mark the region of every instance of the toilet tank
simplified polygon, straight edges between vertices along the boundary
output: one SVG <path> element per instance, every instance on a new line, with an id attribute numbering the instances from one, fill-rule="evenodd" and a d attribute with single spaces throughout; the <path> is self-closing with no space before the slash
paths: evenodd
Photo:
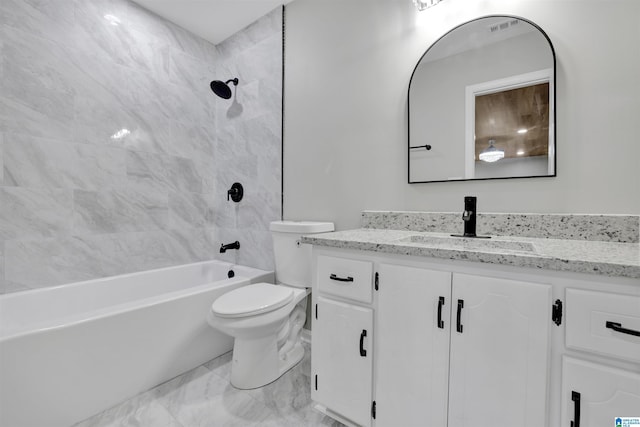
<path id="1" fill-rule="evenodd" d="M 276 282 L 295 287 L 311 287 L 311 245 L 300 243 L 300 238 L 305 235 L 334 231 L 334 224 L 330 222 L 290 221 L 275 221 L 270 223 L 270 228 L 272 235 L 275 260 L 275 270 Z"/>

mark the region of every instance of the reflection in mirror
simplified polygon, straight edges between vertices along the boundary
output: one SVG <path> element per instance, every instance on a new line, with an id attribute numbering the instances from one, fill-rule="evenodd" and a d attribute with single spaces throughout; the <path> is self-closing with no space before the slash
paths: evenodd
<path id="1" fill-rule="evenodd" d="M 413 73 L 409 87 L 409 183 L 518 177 L 555 176 L 555 128 L 554 97 L 555 57 L 549 39 L 539 27 L 521 18 L 506 16 L 490 16 L 471 21 L 453 29 L 431 46 L 419 61 Z"/>

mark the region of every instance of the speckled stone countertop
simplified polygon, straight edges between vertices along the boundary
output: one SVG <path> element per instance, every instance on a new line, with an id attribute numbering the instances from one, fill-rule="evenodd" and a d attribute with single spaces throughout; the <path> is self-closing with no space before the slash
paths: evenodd
<path id="1" fill-rule="evenodd" d="M 477 235 L 509 236 L 577 240 L 601 241 L 627 243 L 638 243 L 640 239 L 640 215 L 557 214 L 489 213 L 479 212 L 477 216 Z M 405 230 L 424 232 L 461 233 L 463 226 L 460 212 L 381 211 L 362 211 L 361 224 L 363 228 Z"/>
<path id="2" fill-rule="evenodd" d="M 385 253 L 505 265 L 528 268 L 595 274 L 612 277 L 623 277 L 640 279 L 640 245 L 636 242 L 628 243 L 594 240 L 582 240 L 503 236 L 494 236 L 490 239 L 456 238 L 447 233 L 422 232 L 411 230 L 399 230 L 375 228 L 362 228 L 358 229 L 304 236 L 302 242 L 320 246 Z"/>

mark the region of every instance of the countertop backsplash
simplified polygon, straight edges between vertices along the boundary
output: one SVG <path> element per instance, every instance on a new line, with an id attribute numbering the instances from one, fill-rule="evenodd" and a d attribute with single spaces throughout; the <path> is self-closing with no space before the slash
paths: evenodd
<path id="1" fill-rule="evenodd" d="M 629 243 L 640 243 L 640 215 L 606 215 L 584 214 L 535 214 L 477 213 L 477 235 L 509 236 L 577 240 Z M 383 229 L 445 233 L 462 233 L 463 227 L 462 212 L 379 211 L 362 211 L 362 227 L 370 229 Z"/>

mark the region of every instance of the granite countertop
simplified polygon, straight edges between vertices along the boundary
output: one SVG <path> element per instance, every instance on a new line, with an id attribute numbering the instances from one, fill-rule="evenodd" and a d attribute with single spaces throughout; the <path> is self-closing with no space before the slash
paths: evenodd
<path id="1" fill-rule="evenodd" d="M 447 233 L 421 232 L 417 231 L 367 228 L 304 236 L 301 242 L 321 246 L 395 254 L 457 260 L 559 271 L 596 274 L 606 276 L 640 279 L 640 244 L 605 241 L 560 239 L 527 237 L 494 236 L 490 239 L 456 238 Z"/>

